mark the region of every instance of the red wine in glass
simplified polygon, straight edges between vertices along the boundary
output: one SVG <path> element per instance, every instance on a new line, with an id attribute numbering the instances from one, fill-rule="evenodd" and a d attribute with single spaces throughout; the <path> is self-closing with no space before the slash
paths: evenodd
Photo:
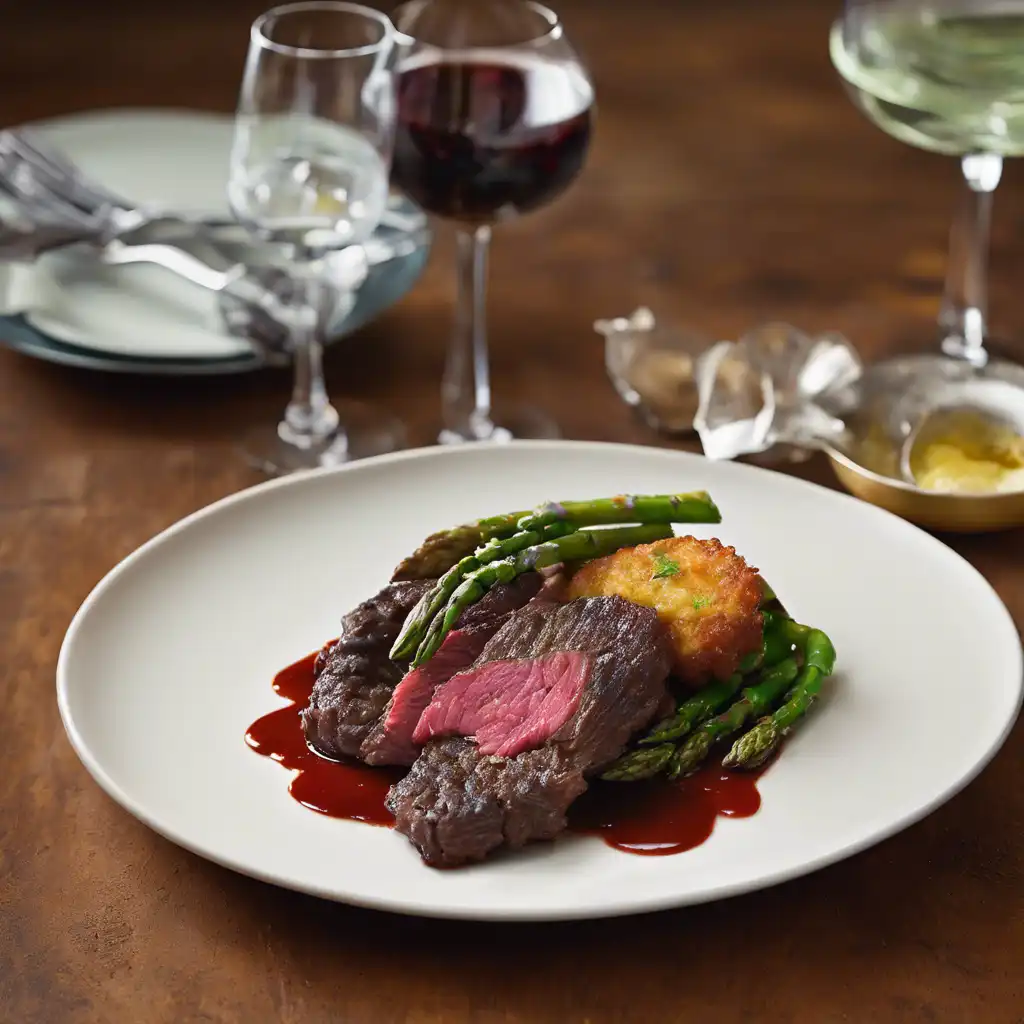
<path id="1" fill-rule="evenodd" d="M 442 384 L 442 443 L 558 437 L 558 426 L 544 413 L 525 404 L 492 408 L 486 316 L 487 265 L 492 226 L 547 204 L 568 188 L 582 169 L 590 143 L 594 113 L 594 92 L 588 73 L 555 12 L 534 0 L 411 0 L 394 11 L 393 19 L 401 42 L 395 82 L 395 144 L 391 181 L 428 212 L 455 223 L 457 284 L 455 325 Z"/>
<path id="2" fill-rule="evenodd" d="M 584 165 L 591 134 L 593 94 L 590 84 L 576 65 L 551 62 L 530 55 L 490 53 L 424 57 L 401 70 L 398 81 L 398 114 L 392 181 L 426 210 L 441 217 L 474 224 L 488 223 L 524 213 L 548 203 L 571 183 Z"/>

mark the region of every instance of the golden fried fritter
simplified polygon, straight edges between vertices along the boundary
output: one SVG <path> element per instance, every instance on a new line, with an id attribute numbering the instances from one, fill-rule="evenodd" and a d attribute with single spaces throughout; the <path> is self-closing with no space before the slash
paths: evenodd
<path id="1" fill-rule="evenodd" d="M 654 608 L 670 633 L 676 654 L 676 674 L 685 682 L 698 687 L 713 678 L 724 679 L 736 671 L 742 658 L 761 647 L 763 619 L 759 607 L 762 597 L 762 584 L 758 571 L 718 539 L 702 540 L 689 536 L 672 538 L 621 550 L 587 563 L 574 574 L 569 587 L 569 598 L 618 595 L 634 603 Z"/>

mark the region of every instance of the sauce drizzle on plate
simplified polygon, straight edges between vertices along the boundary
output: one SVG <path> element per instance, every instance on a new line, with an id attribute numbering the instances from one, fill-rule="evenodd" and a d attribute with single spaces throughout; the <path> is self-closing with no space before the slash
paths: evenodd
<path id="1" fill-rule="evenodd" d="M 291 702 L 255 721 L 246 732 L 245 741 L 255 752 L 273 759 L 286 768 L 296 772 L 289 786 L 289 794 L 305 807 L 328 816 L 390 827 L 394 821 L 383 803 L 389 788 L 403 774 L 390 769 L 371 768 L 358 762 L 338 762 L 323 757 L 306 744 L 299 713 L 307 705 L 314 683 L 313 668 L 317 651 L 278 673 L 273 682 L 274 691 Z"/>
<path id="2" fill-rule="evenodd" d="M 621 783 L 596 783 L 570 808 L 569 831 L 601 837 L 608 845 L 630 853 L 649 856 L 677 854 L 701 845 L 711 834 L 718 816 L 742 818 L 755 814 L 762 803 L 756 782 L 767 766 L 749 773 L 724 771 L 713 757 L 712 763 L 679 782 Z M 316 651 L 277 673 L 272 689 L 291 703 L 259 718 L 246 732 L 245 739 L 250 748 L 296 773 L 289 786 L 289 794 L 303 806 L 327 816 L 390 827 L 394 822 L 384 803 L 389 787 L 404 774 L 404 769 L 372 768 L 357 762 L 338 762 L 323 757 L 306 745 L 299 714 L 309 701 L 314 681 Z"/>

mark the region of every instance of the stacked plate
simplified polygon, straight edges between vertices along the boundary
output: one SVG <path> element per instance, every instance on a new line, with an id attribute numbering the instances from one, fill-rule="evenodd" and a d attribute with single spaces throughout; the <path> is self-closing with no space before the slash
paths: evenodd
<path id="1" fill-rule="evenodd" d="M 108 266 L 66 251 L 47 254 L 32 265 L 0 266 L 0 343 L 27 354 L 53 362 L 114 372 L 180 375 L 203 375 L 243 372 L 259 368 L 264 362 L 243 339 L 231 335 L 222 323 L 216 296 L 152 265 Z M 39 123 L 30 127 L 81 167 L 84 173 L 131 200 L 189 213 L 225 213 L 226 185 L 233 125 L 231 117 L 203 113 L 148 110 L 112 110 Z M 429 244 L 403 245 L 403 229 L 381 226 L 377 238 L 399 247 L 401 254 L 373 266 L 350 312 L 330 328 L 335 341 L 363 326 L 401 298 L 419 278 L 429 253 Z M 399 220 L 415 222 L 420 211 L 397 195 L 392 203 Z"/>

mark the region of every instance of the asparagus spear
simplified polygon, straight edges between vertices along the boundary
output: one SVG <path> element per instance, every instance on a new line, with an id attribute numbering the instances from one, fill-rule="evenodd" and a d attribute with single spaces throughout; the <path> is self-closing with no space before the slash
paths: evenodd
<path id="1" fill-rule="evenodd" d="M 679 740 L 691 732 L 693 728 L 719 711 L 738 691 L 742 685 L 744 675 L 756 667 L 769 668 L 789 657 L 793 651 L 784 620 L 770 612 L 764 612 L 764 632 L 761 650 L 741 664 L 741 670 L 725 681 L 716 681 L 706 686 L 678 706 L 675 713 L 657 724 L 639 742 L 641 746 L 646 746 Z"/>
<path id="2" fill-rule="evenodd" d="M 836 655 L 832 643 L 824 632 L 814 629 L 808 629 L 804 650 L 805 663 L 783 705 L 771 715 L 763 718 L 735 743 L 722 762 L 724 767 L 752 769 L 761 765 L 769 758 L 788 731 L 807 713 L 819 694 L 825 679 L 833 671 Z"/>
<path id="3" fill-rule="evenodd" d="M 788 634 L 784 616 L 770 609 L 761 608 L 763 637 L 761 648 L 744 656 L 739 663 L 739 671 L 741 675 L 747 675 L 756 669 L 775 664 L 789 654 L 793 646 Z"/>
<path id="4" fill-rule="evenodd" d="M 576 527 L 633 523 L 717 523 L 721 521 L 720 511 L 705 491 L 667 495 L 621 495 L 610 498 L 579 502 L 550 502 L 540 506 L 530 514 L 520 519 L 517 525 L 520 530 L 533 530 L 559 522 L 572 522 Z M 482 520 L 482 525 L 488 529 L 489 520 Z"/>
<path id="5" fill-rule="evenodd" d="M 482 597 L 487 590 L 499 583 L 510 582 L 523 573 L 571 560 L 596 558 L 625 547 L 664 539 L 672 535 L 671 525 L 654 523 L 643 525 L 579 531 L 523 549 L 504 559 L 486 564 L 468 574 L 452 594 L 443 610 L 436 615 L 412 662 L 412 668 L 421 665 L 434 654 L 463 611 Z"/>
<path id="6" fill-rule="evenodd" d="M 504 539 L 494 538 L 476 549 L 474 553 L 461 559 L 438 579 L 435 585 L 417 603 L 406 619 L 390 653 L 391 660 L 402 661 L 411 659 L 424 639 L 432 622 L 467 575 L 484 565 L 506 557 L 524 549 L 572 532 L 576 528 L 564 523 L 557 523 L 540 530 L 522 531 Z"/>
<path id="7" fill-rule="evenodd" d="M 406 580 L 435 579 L 451 568 L 462 559 L 471 555 L 478 547 L 495 538 L 504 538 L 518 532 L 517 521 L 530 514 L 525 511 L 517 511 L 464 524 L 430 534 L 412 554 L 401 561 L 392 574 L 392 582 Z"/>
<path id="8" fill-rule="evenodd" d="M 819 670 L 824 677 L 831 674 L 834 668 L 836 657 L 835 649 L 830 639 L 823 631 L 811 628 L 809 632 L 804 647 L 804 653 L 805 665 L 811 666 Z"/>
<path id="9" fill-rule="evenodd" d="M 761 667 L 769 668 L 783 661 L 793 653 L 794 644 L 789 635 L 786 625 L 787 620 L 783 619 L 778 625 L 765 630 L 761 656 Z"/>
<path id="10" fill-rule="evenodd" d="M 653 777 L 669 766 L 675 752 L 677 742 L 691 732 L 694 727 L 708 720 L 738 692 L 743 682 L 742 673 L 736 673 L 730 679 L 710 684 L 681 704 L 674 715 L 655 726 L 640 742 L 640 748 L 629 751 L 612 764 L 602 777 L 616 781 L 632 781 Z M 784 643 L 784 654 L 772 661 L 770 666 L 776 666 L 786 658 L 793 662 L 793 667 L 782 669 L 782 678 L 791 680 L 796 671 L 789 644 Z M 765 637 L 765 648 L 775 647 L 775 637 L 785 637 L 784 623 L 773 622 Z M 760 685 L 775 685 L 765 672 Z"/>
<path id="11" fill-rule="evenodd" d="M 391 578 L 392 582 L 410 580 L 435 579 L 462 559 L 470 555 L 485 540 L 477 523 L 468 523 L 432 534 L 425 539 L 415 552 L 403 559 L 395 569 Z"/>
<path id="12" fill-rule="evenodd" d="M 435 578 L 474 552 L 475 548 L 494 538 L 505 538 L 515 533 L 561 522 L 579 526 L 666 522 L 693 523 L 717 523 L 721 521 L 720 512 L 705 491 L 686 494 L 655 496 L 623 496 L 585 501 L 549 502 L 530 512 L 518 511 L 485 518 L 433 534 L 425 540 L 415 552 L 402 561 L 393 573 L 392 581 Z"/>
<path id="13" fill-rule="evenodd" d="M 772 715 L 763 718 L 736 741 L 722 762 L 723 767 L 731 769 L 753 769 L 763 764 L 775 750 L 788 729 L 807 712 L 820 691 L 824 678 L 817 668 L 806 666 L 799 675 L 787 701 Z"/>
<path id="14" fill-rule="evenodd" d="M 796 656 L 791 656 L 771 668 L 765 670 L 757 683 L 743 690 L 740 698 L 722 713 L 708 721 L 690 735 L 674 756 L 669 766 L 669 775 L 674 778 L 691 773 L 705 759 L 714 742 L 740 730 L 749 719 L 768 710 L 784 693 L 797 677 L 798 667 Z"/>
<path id="15" fill-rule="evenodd" d="M 600 777 L 608 781 L 638 781 L 651 778 L 660 773 L 670 760 L 676 749 L 673 743 L 665 743 L 659 746 L 629 751 L 610 765 Z"/>
<path id="16" fill-rule="evenodd" d="M 392 581 L 444 577 L 411 612 L 391 652 L 393 660 L 409 659 L 422 643 L 434 617 L 468 573 L 491 561 L 495 561 L 524 548 L 572 531 L 580 526 L 609 525 L 624 523 L 719 523 L 721 514 L 705 491 L 688 494 L 619 497 L 586 501 L 553 502 L 540 506 L 531 513 L 517 512 L 498 515 L 436 533 L 427 538 L 416 552 L 397 567 L 392 576 Z"/>
<path id="17" fill-rule="evenodd" d="M 693 696 L 679 705 L 674 714 L 658 723 L 639 741 L 641 746 L 645 746 L 677 741 L 688 734 L 698 724 L 708 719 L 722 708 L 739 690 L 743 682 L 742 673 L 736 673 L 725 681 L 716 681 L 704 687 Z"/>

